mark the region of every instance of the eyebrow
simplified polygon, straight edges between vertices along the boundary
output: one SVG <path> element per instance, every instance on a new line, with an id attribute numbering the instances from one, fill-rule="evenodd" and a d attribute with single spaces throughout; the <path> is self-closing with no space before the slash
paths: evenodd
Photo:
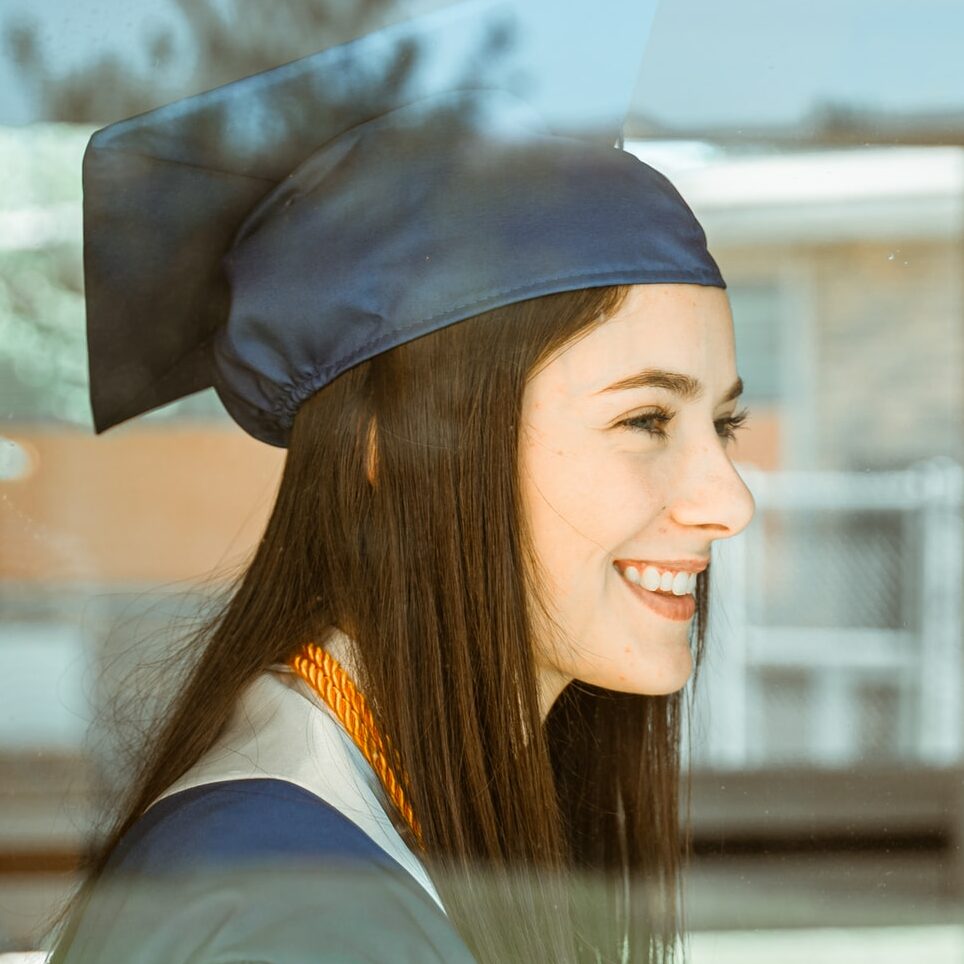
<path id="1" fill-rule="evenodd" d="M 678 396 L 685 401 L 696 401 L 703 397 L 704 386 L 699 380 L 689 375 L 657 369 L 647 369 L 620 380 L 595 393 L 597 394 L 643 388 L 658 388 L 666 390 Z M 744 392 L 744 382 L 739 376 L 719 401 L 719 405 L 737 398 Z"/>

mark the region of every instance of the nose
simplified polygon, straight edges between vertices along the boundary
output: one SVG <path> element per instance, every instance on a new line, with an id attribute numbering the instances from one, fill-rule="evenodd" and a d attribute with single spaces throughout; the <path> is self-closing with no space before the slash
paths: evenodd
<path id="1" fill-rule="evenodd" d="M 713 539 L 731 538 L 746 528 L 754 516 L 756 506 L 755 499 L 722 445 L 710 443 L 702 446 L 687 460 L 673 490 L 676 497 L 671 503 L 672 517 L 681 526 L 703 528 L 705 537 Z"/>

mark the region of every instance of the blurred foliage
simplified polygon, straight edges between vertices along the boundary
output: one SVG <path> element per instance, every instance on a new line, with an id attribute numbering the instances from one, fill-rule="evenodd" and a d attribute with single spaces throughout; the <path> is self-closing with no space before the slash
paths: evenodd
<path id="1" fill-rule="evenodd" d="M 0 180 L 0 212 L 35 205 L 53 205 L 68 202 L 80 203 L 81 195 L 80 165 L 87 141 L 94 128 L 90 124 L 82 127 L 64 124 L 42 124 L 23 127 L 0 127 L 0 169 L 4 173 Z"/>
<path id="2" fill-rule="evenodd" d="M 193 65 L 175 67 L 177 43 L 170 27 L 157 28 L 145 38 L 143 54 L 148 62 L 145 69 L 112 53 L 63 73 L 44 51 L 38 22 L 24 19 L 5 25 L 2 44 L 27 79 L 39 106 L 39 114 L 47 119 L 73 122 L 108 123 L 290 61 L 367 32 L 383 23 L 391 0 L 287 0 L 282 4 L 267 4 L 253 0 L 173 0 L 186 23 L 193 47 Z"/>
<path id="3" fill-rule="evenodd" d="M 76 422 L 88 421 L 84 340 L 84 328 L 76 322 L 82 315 L 82 278 L 76 245 L 59 245 L 35 251 L 6 251 L 0 261 L 0 383 L 0 405 L 6 416 L 27 416 Z"/>
<path id="4" fill-rule="evenodd" d="M 80 236 L 81 158 L 92 128 L 60 124 L 0 129 L 0 215 L 3 225 L 0 253 L 0 412 L 6 418 L 36 418 L 88 423 L 90 418 L 86 392 L 86 356 L 83 317 L 83 284 Z"/>

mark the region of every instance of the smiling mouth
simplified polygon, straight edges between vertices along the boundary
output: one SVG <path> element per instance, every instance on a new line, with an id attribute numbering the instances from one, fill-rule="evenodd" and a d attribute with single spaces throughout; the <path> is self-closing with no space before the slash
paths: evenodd
<path id="1" fill-rule="evenodd" d="M 621 577 L 621 581 L 636 598 L 654 612 L 673 621 L 689 621 L 695 613 L 696 603 L 694 595 L 688 591 L 678 594 L 665 590 L 650 590 L 635 581 L 617 566 L 615 566 Z M 695 587 L 696 573 L 684 574 L 693 578 L 684 585 L 681 579 L 678 585 L 682 588 L 691 585 Z M 630 569 L 635 567 L 625 567 Z"/>
<path id="2" fill-rule="evenodd" d="M 670 592 L 649 590 L 623 577 L 620 581 L 636 598 L 651 611 L 675 622 L 685 622 L 693 618 L 696 611 L 696 598 L 691 592 L 678 596 Z"/>
<path id="3" fill-rule="evenodd" d="M 613 564 L 624 580 L 647 591 L 674 596 L 681 596 L 692 594 L 695 589 L 697 581 L 697 572 L 661 570 L 651 565 L 618 561 Z"/>

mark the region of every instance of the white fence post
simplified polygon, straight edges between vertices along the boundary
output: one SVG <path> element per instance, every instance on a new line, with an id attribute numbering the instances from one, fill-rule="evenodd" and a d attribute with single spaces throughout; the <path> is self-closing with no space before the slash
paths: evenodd
<path id="1" fill-rule="evenodd" d="M 919 685 L 920 700 L 919 733 L 919 752 L 924 761 L 935 764 L 949 764 L 959 760 L 961 747 L 961 697 L 962 669 L 961 648 L 962 544 L 964 540 L 961 511 L 964 470 L 951 459 L 941 457 L 917 463 L 912 468 L 919 484 L 923 540 L 920 636 L 921 655 Z"/>

